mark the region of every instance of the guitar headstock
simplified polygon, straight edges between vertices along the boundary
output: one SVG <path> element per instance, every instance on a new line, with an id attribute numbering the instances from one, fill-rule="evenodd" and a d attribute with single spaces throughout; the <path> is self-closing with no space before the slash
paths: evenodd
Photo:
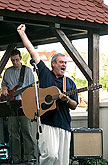
<path id="1" fill-rule="evenodd" d="M 95 90 L 102 88 L 102 85 L 97 83 L 96 84 L 92 84 L 87 88 L 92 91 Z"/>

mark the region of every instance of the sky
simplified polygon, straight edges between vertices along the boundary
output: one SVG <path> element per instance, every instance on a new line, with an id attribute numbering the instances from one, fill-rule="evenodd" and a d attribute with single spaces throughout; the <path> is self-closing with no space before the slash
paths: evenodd
<path id="1" fill-rule="evenodd" d="M 104 2 L 107 6 L 108 4 L 108 0 L 104 0 Z"/>
<path id="2" fill-rule="evenodd" d="M 38 46 L 38 47 L 37 51 L 41 51 L 39 52 L 45 51 L 49 51 L 56 50 L 56 52 L 60 52 L 63 53 L 65 51 L 63 45 L 62 47 L 61 43 L 52 43 L 54 44 L 49 44 L 51 45 L 47 44 Z M 75 47 L 79 52 L 83 52 L 87 53 L 88 49 L 88 39 L 78 39 L 80 40 L 76 40 L 72 42 Z M 99 52 L 101 53 L 105 53 L 103 54 L 108 55 L 108 35 L 103 35 L 105 36 L 101 36 L 100 39 L 99 46 L 100 46 L 99 48 Z"/>

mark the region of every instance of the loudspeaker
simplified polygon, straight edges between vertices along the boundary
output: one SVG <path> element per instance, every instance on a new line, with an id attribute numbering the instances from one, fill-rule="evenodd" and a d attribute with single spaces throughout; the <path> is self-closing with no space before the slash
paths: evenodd
<path id="1" fill-rule="evenodd" d="M 103 131 L 102 129 L 98 129 L 92 128 L 93 129 L 87 128 L 79 128 L 77 129 L 72 129 L 71 134 L 70 152 L 70 159 L 75 159 L 92 158 L 102 158 L 103 156 Z"/>

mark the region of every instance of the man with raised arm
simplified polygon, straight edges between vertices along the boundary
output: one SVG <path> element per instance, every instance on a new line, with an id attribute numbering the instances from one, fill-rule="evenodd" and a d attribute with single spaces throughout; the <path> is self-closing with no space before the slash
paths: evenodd
<path id="1" fill-rule="evenodd" d="M 63 83 L 64 79 L 64 74 L 66 70 L 67 63 L 65 55 L 60 53 L 55 54 L 52 58 L 51 62 L 52 70 L 49 70 L 49 69 L 40 58 L 39 54 L 36 51 L 34 47 L 28 38 L 25 32 L 26 28 L 25 29 L 25 25 L 21 24 L 17 29 L 18 32 L 22 40 L 24 45 L 27 49 L 33 59 L 34 59 L 39 71 L 39 87 L 42 88 L 46 88 L 50 87 L 55 86 L 59 89 L 59 97 L 56 102 L 56 108 L 50 111 L 48 111 L 41 116 L 42 129 L 42 133 L 40 133 L 39 138 L 39 147 L 41 156 L 40 157 L 40 164 L 43 165 L 69 165 L 69 157 L 70 147 L 71 129 L 70 122 L 71 124 L 71 119 L 69 111 L 69 109 L 75 110 L 77 106 L 78 102 L 78 95 L 76 94 L 72 94 L 74 95 L 67 96 L 63 93 L 64 87 Z M 76 85 L 75 84 L 70 78 L 66 77 L 66 91 L 74 90 L 76 89 Z"/>

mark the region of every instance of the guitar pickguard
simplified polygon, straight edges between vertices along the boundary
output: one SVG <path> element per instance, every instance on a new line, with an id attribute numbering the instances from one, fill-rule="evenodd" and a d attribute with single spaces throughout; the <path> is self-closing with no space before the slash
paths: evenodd
<path id="1" fill-rule="evenodd" d="M 50 104 L 42 103 L 41 104 L 41 109 L 43 110 L 47 110 L 48 109 L 53 105 L 54 101 Z"/>

